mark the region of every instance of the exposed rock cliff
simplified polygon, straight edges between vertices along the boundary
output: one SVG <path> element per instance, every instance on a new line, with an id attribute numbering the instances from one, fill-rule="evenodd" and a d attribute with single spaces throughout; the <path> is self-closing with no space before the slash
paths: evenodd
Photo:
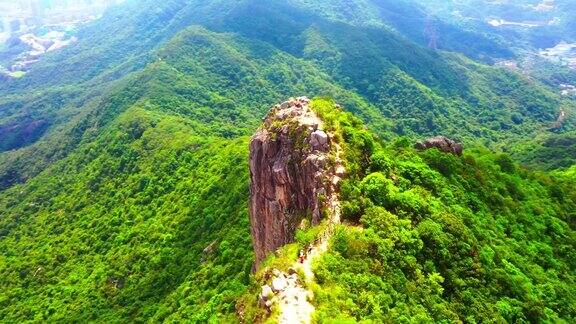
<path id="1" fill-rule="evenodd" d="M 438 136 L 416 144 L 416 148 L 421 150 L 425 150 L 433 148 L 437 148 L 443 152 L 447 153 L 451 153 L 456 155 L 461 156 L 463 152 L 463 148 L 462 144 L 443 136 Z"/>
<path id="2" fill-rule="evenodd" d="M 304 218 L 309 218 L 313 225 L 318 224 L 322 218 L 323 210 L 328 205 L 339 179 L 337 173 L 343 173 L 342 168 L 337 162 L 336 146 L 332 141 L 330 135 L 323 130 L 322 122 L 310 108 L 308 98 L 298 98 L 286 102 L 273 108 L 265 118 L 263 127 L 253 136 L 250 145 L 250 160 L 251 182 L 250 215 L 252 236 L 256 257 L 255 269 L 267 255 L 284 245 L 293 242 L 295 233 Z"/>

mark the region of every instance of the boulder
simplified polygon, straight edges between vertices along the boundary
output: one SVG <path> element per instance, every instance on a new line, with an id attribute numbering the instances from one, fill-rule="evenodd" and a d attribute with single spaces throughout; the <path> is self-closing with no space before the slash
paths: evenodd
<path id="1" fill-rule="evenodd" d="M 454 154 L 458 156 L 461 156 L 463 152 L 463 148 L 462 144 L 443 136 L 437 136 L 439 137 L 434 137 L 418 143 L 416 144 L 416 148 L 420 150 L 426 150 L 436 148 L 443 152 L 448 153 Z"/>
<path id="2" fill-rule="evenodd" d="M 295 274 L 288 276 L 286 280 L 289 287 L 296 287 L 297 285 L 298 278 L 296 274 Z"/>
<path id="3" fill-rule="evenodd" d="M 327 134 L 324 131 L 320 130 L 315 130 L 311 135 L 310 143 L 312 147 L 314 150 L 325 151 L 328 146 L 329 138 Z"/>
<path id="4" fill-rule="evenodd" d="M 274 295 L 272 288 L 268 285 L 264 285 L 263 287 L 262 285 L 261 298 L 265 300 L 270 300 Z"/>
<path id="5" fill-rule="evenodd" d="M 282 277 L 275 278 L 272 282 L 272 287 L 273 291 L 278 292 L 282 291 L 286 288 L 288 284 L 286 278 Z"/>
<path id="6" fill-rule="evenodd" d="M 335 175 L 341 178 L 345 176 L 346 172 L 346 170 L 344 166 L 340 165 L 336 168 L 336 170 Z"/>
<path id="7" fill-rule="evenodd" d="M 332 184 L 333 186 L 337 186 L 341 181 L 342 179 L 340 177 L 336 176 L 335 175 L 332 179 Z"/>

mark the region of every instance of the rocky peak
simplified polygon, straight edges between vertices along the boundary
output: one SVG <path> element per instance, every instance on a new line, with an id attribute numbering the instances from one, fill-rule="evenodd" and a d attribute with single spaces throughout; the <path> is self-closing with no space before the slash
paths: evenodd
<path id="1" fill-rule="evenodd" d="M 280 247 L 293 242 L 295 233 L 304 218 L 308 218 L 314 226 L 321 221 L 328 196 L 334 191 L 336 172 L 341 172 L 342 167 L 337 165 L 334 152 L 335 148 L 330 135 L 323 130 L 322 122 L 309 105 L 310 99 L 302 97 L 288 101 L 272 108 L 264 120 L 263 125 L 252 138 L 250 145 L 250 165 L 251 177 L 250 214 L 252 238 L 256 256 L 256 269 L 266 256 Z"/>
<path id="2" fill-rule="evenodd" d="M 443 152 L 447 153 L 451 153 L 456 155 L 461 156 L 463 152 L 463 146 L 459 143 L 444 136 L 439 136 L 430 138 L 422 142 L 416 143 L 416 148 L 420 150 L 425 150 L 429 149 L 436 148 Z"/>

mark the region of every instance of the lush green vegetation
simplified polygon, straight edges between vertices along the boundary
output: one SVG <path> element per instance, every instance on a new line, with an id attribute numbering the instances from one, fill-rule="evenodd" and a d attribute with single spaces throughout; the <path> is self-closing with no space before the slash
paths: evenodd
<path id="1" fill-rule="evenodd" d="M 385 320 L 405 315 L 407 319 L 480 321 L 495 318 L 509 321 L 574 319 L 574 179 L 574 102 L 556 95 L 551 78 L 573 79 L 571 74 L 541 77 L 544 83 L 513 72 L 482 65 L 461 54 L 428 50 L 418 28 L 400 25 L 413 6 L 395 1 L 392 12 L 380 11 L 393 1 L 316 1 L 146 0 L 128 2 L 80 31 L 78 44 L 46 56 L 24 77 L 0 83 L 0 211 L 0 318 L 6 322 L 37 321 L 121 322 L 142 321 L 234 322 L 236 307 L 254 302 L 237 303 L 258 280 L 250 277 L 252 258 L 246 202 L 248 198 L 247 141 L 270 106 L 295 95 L 324 96 L 339 102 L 347 113 L 333 107 L 331 99 L 314 100 L 314 107 L 340 139 L 352 177 L 342 187 L 347 224 L 339 229 L 329 254 L 316 266 L 321 286 L 315 287 L 320 321 L 332 318 Z M 557 171 L 552 175 L 525 170 L 507 157 L 483 149 L 469 150 L 462 159 L 434 151 L 418 153 L 411 148 L 415 139 L 440 133 L 463 140 L 467 146 L 483 145 L 497 150 L 505 149 L 528 166 Z M 441 26 L 452 33 L 444 50 L 456 50 L 476 44 L 486 53 L 509 55 L 500 43 L 446 23 Z M 569 114 L 562 128 L 550 131 L 561 107 Z M 283 263 L 298 250 L 289 245 L 274 262 Z M 299 233 L 298 241 L 304 245 L 317 230 Z"/>
<path id="2" fill-rule="evenodd" d="M 15 321 L 20 318 L 60 320 L 67 319 L 83 321 L 98 319 L 118 320 L 171 319 L 206 320 L 214 315 L 233 313 L 236 296 L 243 292 L 252 264 L 246 202 L 248 192 L 247 137 L 259 124 L 258 115 L 263 115 L 271 105 L 304 88 L 344 98 L 353 105 L 366 106 L 361 100 L 324 80 L 323 74 L 304 64 L 293 68 L 298 62 L 263 44 L 257 54 L 250 52 L 256 45 L 234 37 L 194 28 L 181 34 L 158 53 L 163 59 L 150 65 L 143 72 L 124 82 L 119 88 L 82 116 L 51 136 L 64 139 L 62 144 L 34 153 L 38 156 L 69 151 L 73 140 L 78 144 L 60 161 L 49 164 L 43 172 L 26 183 L 6 190 L 0 195 L 0 237 L 2 285 L 2 318 Z M 266 50 L 269 60 L 246 64 Z M 270 73 L 281 73 L 286 80 L 266 80 Z M 207 60 L 218 57 L 218 62 L 182 59 L 199 56 Z M 213 243 L 215 251 L 205 256 L 202 251 Z M 309 72 L 300 78 L 293 77 L 306 67 Z M 228 71 L 243 71 L 229 75 Z"/>
<path id="3" fill-rule="evenodd" d="M 364 129 L 359 119 L 342 111 L 330 99 L 316 99 L 311 104 L 344 149 L 349 177 L 342 186 L 342 201 L 345 223 L 338 227 L 330 244 L 330 251 L 314 264 L 317 282 L 313 287 L 317 311 L 314 318 L 319 322 L 371 320 L 375 322 L 400 321 L 454 321 L 481 322 L 493 320 L 507 322 L 573 321 L 576 316 L 576 300 L 572 293 L 576 286 L 574 251 L 576 236 L 574 229 L 574 213 L 576 176 L 570 171 L 552 176 L 522 168 L 506 154 L 494 154 L 482 149 L 468 150 L 462 158 L 433 149 L 418 153 L 406 137 L 385 143 Z M 240 299 L 239 304 L 244 319 L 249 321 L 266 319 L 265 311 L 257 307 L 255 298 L 272 269 L 287 269 L 295 260 L 299 249 L 306 246 L 321 228 L 316 228 L 297 234 L 297 244 L 285 247 L 269 260 L 253 279 L 250 290 Z"/>
<path id="4" fill-rule="evenodd" d="M 235 297 L 243 291 L 252 263 L 247 211 L 241 202 L 247 199 L 246 138 L 230 140 L 197 131 L 187 119 L 155 111 L 149 107 L 131 107 L 115 121 L 103 135 L 26 184 L 7 191 L 0 198 L 0 244 L 1 304 L 0 316 L 6 321 L 25 319 L 37 321 L 79 321 L 104 320 L 109 321 L 178 318 L 205 320 L 220 313 L 229 313 L 234 309 Z M 212 245 L 207 253 L 202 250 Z"/>
<path id="5" fill-rule="evenodd" d="M 513 57 L 513 52 L 492 36 L 485 33 L 466 30 L 454 25 L 451 21 L 438 19 L 430 13 L 438 11 L 420 5 L 416 1 L 394 0 L 380 0 L 376 1 L 356 0 L 349 1 L 337 0 L 290 0 L 291 3 L 295 3 L 328 19 L 366 27 L 383 27 L 395 30 L 412 41 L 424 46 L 429 45 L 431 35 L 427 29 L 433 27 L 438 38 L 437 45 L 440 49 L 463 53 L 472 58 L 487 61 Z"/>
<path id="6" fill-rule="evenodd" d="M 331 243 L 331 250 L 316 265 L 318 284 L 316 288 L 317 320 L 321 322 L 335 320 L 414 321 L 454 321 L 481 322 L 494 320 L 508 322 L 573 321 L 576 316 L 574 292 L 576 285 L 574 211 L 576 178 L 562 175 L 553 176 L 522 169 L 506 154 L 492 154 L 483 150 L 470 150 L 461 158 L 435 150 L 416 152 L 404 137 L 386 144 L 367 136 L 354 119 L 333 109 L 331 118 L 337 120 L 348 143 L 349 167 L 355 171 L 342 188 L 344 213 L 347 223 L 338 229 Z M 326 110 L 332 103 L 315 101 Z"/>
<path id="7" fill-rule="evenodd" d="M 464 28 L 478 33 L 487 35 L 510 48 L 522 50 L 528 48 L 546 48 L 555 46 L 559 41 L 574 41 L 576 37 L 573 19 L 576 10 L 570 0 L 557 0 L 548 3 L 537 0 L 522 0 L 502 2 L 494 2 L 482 0 L 465 0 L 457 2 L 429 0 L 414 0 L 428 11 Z M 509 22 L 534 24 L 538 26 L 530 28 L 515 26 L 507 26 L 503 28 L 496 28 L 486 23 L 493 19 L 501 19 Z M 456 16 L 454 12 L 460 13 Z"/>
<path id="8" fill-rule="evenodd" d="M 139 71 L 169 54 L 172 65 L 193 64 L 202 68 L 181 70 L 201 83 L 208 83 L 214 79 L 204 79 L 206 69 L 229 82 L 220 84 L 220 92 L 225 93 L 241 80 L 259 81 L 274 84 L 301 83 L 292 94 L 276 86 L 283 95 L 270 98 L 263 94 L 257 99 L 265 99 L 264 106 L 292 95 L 333 95 L 335 88 L 346 89 L 347 97 L 335 96 L 347 109 L 359 115 L 374 130 L 384 137 L 390 138 L 391 131 L 401 135 L 420 137 L 442 133 L 468 142 L 480 142 L 491 147 L 511 146 L 519 140 L 535 138 L 553 124 L 563 104 L 570 115 L 563 133 L 574 129 L 574 103 L 565 102 L 548 87 L 518 74 L 477 64 L 462 56 L 429 50 L 408 40 L 403 29 L 397 27 L 398 33 L 389 29 L 412 11 L 412 5 L 402 2 L 385 6 L 394 12 L 394 20 L 380 10 L 385 3 L 363 1 L 322 3 L 302 1 L 192 1 L 172 0 L 159 3 L 155 1 L 130 1 L 124 6 L 112 11 L 101 20 L 81 30 L 77 45 L 47 56 L 25 77 L 0 84 L 0 128 L 16 129 L 21 134 L 0 137 L 0 150 L 21 149 L 0 155 L 0 187 L 24 181 L 74 150 L 86 129 L 82 125 L 88 111 L 100 109 Z M 229 49 L 224 53 L 216 52 L 212 57 L 204 55 L 216 50 L 175 51 L 176 39 L 186 40 L 176 34 L 195 23 L 209 30 L 235 34 L 219 40 Z M 219 66 L 219 56 L 240 51 L 245 57 L 243 62 L 255 69 L 262 63 L 270 67 L 266 72 L 252 75 L 244 73 L 247 69 L 231 72 L 239 64 Z M 325 84 L 321 89 L 299 79 L 313 77 L 322 79 Z M 46 125 L 29 134 L 27 126 L 32 123 Z M 284 69 L 278 69 L 278 61 L 291 61 Z M 461 39 L 469 39 L 464 32 L 455 43 L 464 44 Z M 129 101 L 117 103 L 124 105 L 137 98 L 123 97 Z M 373 21 L 367 25 L 358 21 Z M 417 10 L 419 17 L 425 14 Z"/>
<path id="9" fill-rule="evenodd" d="M 570 132 L 563 134 L 553 134 L 548 136 L 527 141 L 522 145 L 516 146 L 513 151 L 513 156 L 517 158 L 524 164 L 537 169 L 548 170 L 567 169 L 576 164 L 576 133 Z"/>

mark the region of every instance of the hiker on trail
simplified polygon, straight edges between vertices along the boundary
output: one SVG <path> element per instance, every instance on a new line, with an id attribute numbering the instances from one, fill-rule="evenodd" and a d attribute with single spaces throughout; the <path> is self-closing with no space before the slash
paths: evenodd
<path id="1" fill-rule="evenodd" d="M 305 255 L 304 257 L 304 253 L 301 249 L 299 255 L 299 261 L 301 264 L 304 263 Z"/>

